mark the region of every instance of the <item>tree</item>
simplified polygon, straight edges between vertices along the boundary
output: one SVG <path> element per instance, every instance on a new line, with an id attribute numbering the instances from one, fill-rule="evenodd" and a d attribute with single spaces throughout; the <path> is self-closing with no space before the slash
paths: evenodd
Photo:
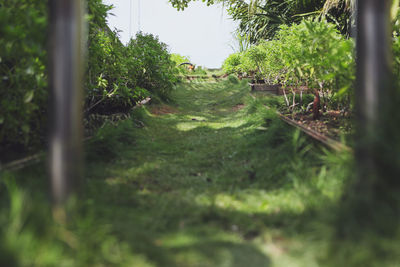
<path id="1" fill-rule="evenodd" d="M 234 20 L 239 22 L 238 31 L 240 35 L 248 36 L 251 43 L 257 43 L 261 40 L 269 40 L 273 38 L 278 30 L 280 25 L 290 25 L 294 23 L 300 23 L 304 17 L 310 17 L 318 19 L 326 19 L 327 21 L 335 24 L 341 33 L 348 36 L 351 30 L 351 13 L 354 0 L 286 0 L 282 1 L 270 0 L 253 0 L 249 1 L 241 0 L 201 0 L 209 5 L 218 3 L 222 3 L 227 9 Z M 179 10 L 182 10 L 188 6 L 189 2 L 197 0 L 169 0 L 173 6 Z"/>
<path id="2" fill-rule="evenodd" d="M 198 0 L 169 0 L 173 7 L 178 9 L 179 10 L 183 10 L 187 7 L 188 7 L 189 2 L 196 1 Z M 223 0 L 201 0 L 202 2 L 206 2 L 208 6 L 218 2 L 225 1 Z"/>

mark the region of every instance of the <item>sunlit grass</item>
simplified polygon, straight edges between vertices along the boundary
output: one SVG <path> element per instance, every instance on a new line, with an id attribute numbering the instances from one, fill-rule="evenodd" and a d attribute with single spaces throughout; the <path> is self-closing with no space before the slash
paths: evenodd
<path id="1" fill-rule="evenodd" d="M 54 227 L 49 212 L 42 216 L 48 221 L 44 224 L 38 219 L 31 221 L 26 218 L 38 218 L 33 211 L 16 208 L 15 214 L 26 217 L 10 216 L 9 199 L 3 194 L 0 215 L 0 225 L 8 235 L 1 235 L 0 258 L 10 254 L 11 262 L 48 262 L 62 266 L 158 266 L 162 267 L 219 266 L 235 267 L 298 266 L 322 266 L 327 254 L 333 230 L 332 217 L 342 194 L 352 156 L 348 154 L 333 154 L 277 119 L 273 110 L 267 110 L 264 106 L 270 99 L 261 97 L 254 99 L 249 96 L 249 89 L 245 81 L 238 83 L 224 81 L 217 83 L 194 83 L 182 84 L 173 91 L 172 98 L 174 102 L 165 114 L 152 114 L 159 106 L 137 109 L 132 115 L 132 120 L 121 122 L 117 127 L 109 125 L 100 130 L 87 146 L 85 194 L 80 203 L 80 210 L 75 221 L 64 227 L 78 239 L 79 247 L 70 247 L 58 234 L 51 231 Z M 20 180 L 21 194 L 11 191 L 13 206 L 21 207 L 19 201 L 29 202 L 40 210 L 46 210 L 45 175 L 40 165 L 31 169 L 10 176 L 25 178 Z M 143 121 L 144 128 L 134 121 Z M 38 225 L 47 225 L 43 231 Z M 13 225 L 20 225 L 16 231 Z M 1 186 L 0 193 L 6 192 Z"/>
<path id="2" fill-rule="evenodd" d="M 236 119 L 238 120 L 234 120 L 222 122 L 208 122 L 204 121 L 196 122 L 182 122 L 177 124 L 177 129 L 183 131 L 187 131 L 195 129 L 199 127 L 207 127 L 213 129 L 220 129 L 228 127 L 235 128 L 237 128 L 245 124 L 248 121 L 241 119 Z"/>

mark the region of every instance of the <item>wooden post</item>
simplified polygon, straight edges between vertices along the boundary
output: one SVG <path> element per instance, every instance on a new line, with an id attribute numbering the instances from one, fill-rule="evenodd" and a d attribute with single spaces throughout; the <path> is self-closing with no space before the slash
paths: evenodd
<path id="1" fill-rule="evenodd" d="M 391 66 L 392 62 L 390 45 L 391 47 L 390 14 L 391 0 L 358 0 L 357 7 L 357 78 L 356 95 L 357 135 L 356 158 L 360 183 L 366 182 L 367 177 L 373 180 L 380 178 L 383 165 L 380 164 L 380 159 L 385 151 L 383 144 L 385 142 L 390 142 L 390 140 L 383 140 L 388 130 L 387 124 L 389 123 L 387 116 L 394 100 L 390 98 L 392 87 L 392 79 Z"/>
<path id="2" fill-rule="evenodd" d="M 82 29 L 83 21 L 82 0 L 49 0 L 50 21 L 49 26 L 49 54 L 50 62 L 49 66 L 50 96 L 50 137 L 49 157 L 51 181 L 51 187 L 53 202 L 55 206 L 62 206 L 76 190 L 81 177 L 81 173 L 82 155 L 81 151 L 82 135 L 82 96 L 83 46 Z"/>

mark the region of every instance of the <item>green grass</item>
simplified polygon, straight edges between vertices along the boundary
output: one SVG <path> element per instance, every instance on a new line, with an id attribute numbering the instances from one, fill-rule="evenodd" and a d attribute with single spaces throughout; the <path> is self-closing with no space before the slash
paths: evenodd
<path id="1" fill-rule="evenodd" d="M 213 266 L 241 267 L 290 266 L 322 266 L 326 261 L 333 229 L 332 224 L 334 213 L 350 168 L 351 156 L 347 154 L 333 155 L 318 144 L 305 137 L 276 118 L 274 111 L 265 109 L 264 104 L 271 100 L 264 98 L 253 99 L 249 95 L 249 89 L 245 81 L 235 82 L 227 80 L 217 83 L 183 83 L 172 92 L 174 103 L 170 113 L 155 115 L 151 113 L 153 105 L 135 111 L 131 120 L 121 122 L 117 127 L 110 125 L 99 130 L 93 140 L 88 144 L 84 192 L 73 220 L 65 224 L 52 222 L 46 199 L 46 184 L 43 169 L 40 165 L 18 173 L 3 173 L 1 187 L 0 223 L 2 229 L 0 252 L 0 263 L 18 266 L 149 266 L 176 267 Z"/>

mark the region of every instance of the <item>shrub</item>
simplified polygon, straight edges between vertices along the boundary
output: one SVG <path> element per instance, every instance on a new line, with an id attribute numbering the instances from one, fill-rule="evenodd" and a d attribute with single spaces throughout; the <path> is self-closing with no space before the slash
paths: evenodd
<path id="1" fill-rule="evenodd" d="M 241 54 L 239 53 L 234 53 L 236 54 L 232 54 L 224 61 L 222 69 L 226 72 L 224 73 L 231 74 L 236 73 L 240 73 L 240 71 L 239 67 L 242 63 Z"/>
<path id="2" fill-rule="evenodd" d="M 36 0 L 0 0 L 0 141 L 0 147 L 16 148 L 38 147 L 43 145 L 46 127 L 46 109 L 48 102 L 47 75 L 47 42 L 46 38 L 47 28 L 47 2 Z M 102 3 L 102 0 L 88 0 L 89 22 L 88 55 L 85 82 L 85 114 L 96 113 L 108 114 L 118 112 L 126 112 L 139 101 L 151 94 L 166 100 L 177 78 L 176 64 L 172 61 L 166 45 L 162 43 L 153 35 L 140 33 L 125 47 L 118 38 L 118 32 L 110 30 L 106 23 L 107 13 L 113 8 Z"/>
<path id="3" fill-rule="evenodd" d="M 178 74 L 179 73 L 184 75 L 189 73 L 189 71 L 187 67 L 187 64 L 186 66 L 184 65 L 180 66 L 180 64 L 185 63 L 190 63 L 190 58 L 185 56 L 183 56 L 179 54 L 171 54 L 171 60 L 175 63 Z"/>
<path id="4" fill-rule="evenodd" d="M 228 76 L 228 80 L 230 83 L 237 84 L 239 83 L 239 79 L 234 75 L 232 74 Z"/>
<path id="5" fill-rule="evenodd" d="M 47 74 L 45 65 L 47 61 L 46 44 L 47 21 L 46 2 L 38 0 L 0 0 L 0 89 L 0 147 L 10 143 L 26 145 L 33 142 L 37 142 L 40 136 L 43 136 L 43 132 L 46 121 L 47 87 Z"/>
<path id="6" fill-rule="evenodd" d="M 293 24 L 292 26 L 282 25 L 276 35 L 275 40 L 265 41 L 260 41 L 258 45 L 254 46 L 240 54 L 233 54 L 228 57 L 224 64 L 224 70 L 228 73 L 240 73 L 255 74 L 255 78 L 264 80 L 269 83 L 281 83 L 285 86 L 293 86 L 306 85 L 316 90 L 320 90 L 324 97 L 327 101 L 326 105 L 344 106 L 349 107 L 352 92 L 351 89 L 355 76 L 354 71 L 353 40 L 348 40 L 339 34 L 334 25 L 324 21 L 319 21 L 304 20 L 299 25 Z"/>
<path id="7" fill-rule="evenodd" d="M 150 34 L 137 33 L 136 39 L 132 39 L 127 46 L 127 51 L 126 56 L 130 62 L 135 64 L 127 64 L 128 72 L 128 76 L 136 77 L 135 78 L 138 84 L 152 93 L 160 97 L 164 100 L 168 100 L 169 94 L 177 80 L 175 69 L 176 65 L 174 61 L 171 60 L 167 45 L 159 41 L 158 37 Z"/>

